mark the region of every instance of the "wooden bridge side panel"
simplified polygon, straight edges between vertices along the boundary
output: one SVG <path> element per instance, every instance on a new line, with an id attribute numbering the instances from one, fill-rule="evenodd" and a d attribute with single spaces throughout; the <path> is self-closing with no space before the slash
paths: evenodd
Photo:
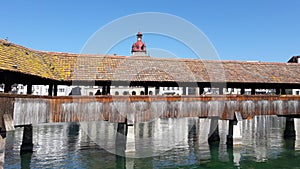
<path id="1" fill-rule="evenodd" d="M 13 117 L 14 105 L 14 98 L 10 97 L 0 97 L 0 118 L 1 116 L 0 121 L 0 126 L 1 130 L 4 130 L 5 128 L 4 124 L 3 117 L 4 114 L 8 114 L 12 117 Z"/>

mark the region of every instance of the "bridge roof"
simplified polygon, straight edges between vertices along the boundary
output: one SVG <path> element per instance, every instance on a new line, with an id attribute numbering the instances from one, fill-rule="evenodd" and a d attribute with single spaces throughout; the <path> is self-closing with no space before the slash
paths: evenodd
<path id="1" fill-rule="evenodd" d="M 142 57 L 131 57 L 107 55 L 72 54 L 68 53 L 52 52 L 46 52 L 29 49 L 22 46 L 11 43 L 4 40 L 0 40 L 0 70 L 36 76 L 42 78 L 60 81 L 111 81 L 142 82 L 216 82 L 239 83 L 255 83 L 300 84 L 300 64 L 294 63 L 258 62 L 226 61 L 196 60 L 198 59 L 176 59 L 164 58 Z"/>

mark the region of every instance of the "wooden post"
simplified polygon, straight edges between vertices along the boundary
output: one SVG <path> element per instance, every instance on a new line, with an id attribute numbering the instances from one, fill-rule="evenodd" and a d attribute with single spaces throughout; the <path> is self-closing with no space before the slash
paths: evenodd
<path id="1" fill-rule="evenodd" d="M 110 95 L 111 90 L 111 86 L 109 85 L 107 85 L 107 93 L 105 94 Z"/>
<path id="2" fill-rule="evenodd" d="M 148 92 L 148 86 L 144 86 L 145 95 L 148 95 L 149 90 Z"/>
<path id="3" fill-rule="evenodd" d="M 27 95 L 31 95 L 32 93 L 32 84 L 27 84 Z"/>
<path id="4" fill-rule="evenodd" d="M 285 88 L 281 88 L 281 95 L 286 95 L 286 91 Z"/>
<path id="5" fill-rule="evenodd" d="M 218 118 L 212 118 L 211 120 L 209 133 L 208 138 L 208 142 L 209 144 L 213 143 L 221 141 L 220 140 L 219 132 L 218 123 Z"/>
<path id="6" fill-rule="evenodd" d="M 251 95 L 255 95 L 255 88 L 251 88 Z"/>
<path id="7" fill-rule="evenodd" d="M 33 144 L 32 140 L 33 140 L 32 136 L 33 138 L 32 134 L 33 136 L 32 129 L 32 125 L 30 124 L 31 125 L 26 125 L 24 126 L 23 137 L 21 148 L 20 154 L 21 152 L 21 154 L 26 153 L 32 153 L 33 151 Z"/>
<path id="8" fill-rule="evenodd" d="M 9 93 L 11 90 L 11 86 L 12 84 L 8 82 L 6 82 L 4 88 L 4 93 Z"/>
<path id="9" fill-rule="evenodd" d="M 186 95 L 186 90 L 187 92 L 186 87 L 181 87 L 183 88 L 183 92 L 182 95 Z"/>
<path id="10" fill-rule="evenodd" d="M 106 95 L 107 93 L 105 84 L 103 87 L 102 85 L 102 95 Z"/>
<path id="11" fill-rule="evenodd" d="M 159 86 L 156 86 L 155 89 L 155 95 L 159 95 Z"/>
<path id="12" fill-rule="evenodd" d="M 286 117 L 286 124 L 284 132 L 284 138 L 287 139 L 295 139 L 296 135 L 294 123 L 294 118 L 288 117 Z"/>
<path id="13" fill-rule="evenodd" d="M 221 86 L 219 89 L 219 95 L 223 95 L 224 93 L 223 92 L 223 88 Z"/>
<path id="14" fill-rule="evenodd" d="M 57 96 L 58 89 L 58 85 L 56 84 L 54 84 L 54 94 L 52 95 Z"/>
<path id="15" fill-rule="evenodd" d="M 280 88 L 276 88 L 275 91 L 276 89 L 276 95 L 280 95 Z"/>
<path id="16" fill-rule="evenodd" d="M 205 94 L 204 93 L 204 87 L 199 87 L 199 95 Z"/>
<path id="17" fill-rule="evenodd" d="M 241 95 L 244 95 L 245 93 L 245 88 L 241 88 Z"/>
<path id="18" fill-rule="evenodd" d="M 48 96 L 52 96 L 53 92 L 53 84 L 50 84 L 48 90 Z"/>
<path id="19" fill-rule="evenodd" d="M 233 127 L 236 122 L 235 120 L 229 120 L 229 124 L 228 133 L 227 137 L 226 144 L 228 147 L 233 147 Z"/>

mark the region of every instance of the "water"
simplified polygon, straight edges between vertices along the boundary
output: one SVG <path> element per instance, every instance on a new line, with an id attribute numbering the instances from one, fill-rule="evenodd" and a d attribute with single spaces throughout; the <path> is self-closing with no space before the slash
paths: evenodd
<path id="1" fill-rule="evenodd" d="M 284 118 L 279 118 L 275 116 L 261 116 L 253 119 L 240 121 L 238 124 L 242 129 L 242 136 L 241 144 L 228 149 L 226 148 L 227 121 L 219 121 L 220 135 L 221 138 L 220 145 L 214 144 L 209 146 L 207 142 L 207 134 L 209 131 L 209 119 L 190 118 L 172 119 L 158 119 L 149 123 L 143 123 L 135 126 L 136 137 L 136 145 L 137 153 L 146 154 L 153 154 L 156 156 L 150 157 L 146 156 L 141 158 L 127 158 L 113 154 L 120 145 L 116 146 L 116 131 L 117 125 L 104 122 L 93 122 L 77 124 L 73 123 L 46 124 L 34 126 L 33 130 L 34 150 L 33 154 L 27 154 L 20 156 L 20 147 L 22 140 L 23 129 L 18 127 L 15 131 L 7 133 L 5 155 L 5 168 L 99 168 L 103 169 L 116 168 L 140 168 L 144 169 L 151 168 L 300 168 L 299 162 L 300 158 L 300 139 L 293 141 L 283 139 L 283 132 L 285 124 Z"/>

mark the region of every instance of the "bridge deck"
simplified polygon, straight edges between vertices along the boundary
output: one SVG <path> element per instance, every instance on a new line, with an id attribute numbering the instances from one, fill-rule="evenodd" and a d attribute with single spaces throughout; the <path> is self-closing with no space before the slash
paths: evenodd
<path id="1" fill-rule="evenodd" d="M 225 120 L 234 119 L 234 112 L 240 112 L 244 119 L 259 115 L 267 115 L 290 116 L 296 117 L 300 115 L 300 96 L 284 95 L 285 96 L 267 95 L 241 95 L 187 96 L 96 96 L 72 96 L 56 97 L 44 96 L 20 95 L 0 94 L 0 107 L 1 117 L 5 114 L 10 114 L 14 120 L 14 125 L 20 125 L 46 123 L 61 122 L 70 122 L 91 121 L 104 120 L 116 123 L 124 123 L 127 118 L 127 123 L 136 123 L 154 120 L 156 118 L 166 118 L 197 117 L 204 118 L 211 117 L 218 117 Z M 3 129 L 3 118 L 1 118 L 1 126 Z"/>

